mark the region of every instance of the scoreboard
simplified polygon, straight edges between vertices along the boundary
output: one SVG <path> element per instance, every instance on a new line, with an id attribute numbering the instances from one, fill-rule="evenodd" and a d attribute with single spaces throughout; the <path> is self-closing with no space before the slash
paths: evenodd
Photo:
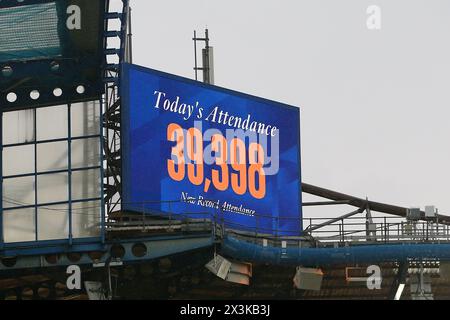
<path id="1" fill-rule="evenodd" d="M 121 84 L 122 110 L 122 205 L 125 210 L 174 216 L 178 214 L 200 217 L 214 215 L 230 228 L 267 234 L 298 235 L 302 229 L 300 150 L 300 109 L 295 107 L 206 84 L 169 74 L 125 63 L 123 67 Z"/>

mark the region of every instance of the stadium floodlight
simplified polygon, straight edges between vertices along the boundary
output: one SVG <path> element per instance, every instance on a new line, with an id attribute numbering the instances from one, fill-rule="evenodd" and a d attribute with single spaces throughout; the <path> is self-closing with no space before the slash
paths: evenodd
<path id="1" fill-rule="evenodd" d="M 400 300 L 402 294 L 404 289 L 405 285 L 404 283 L 400 283 L 398 287 L 397 291 L 395 295 L 394 300 Z"/>

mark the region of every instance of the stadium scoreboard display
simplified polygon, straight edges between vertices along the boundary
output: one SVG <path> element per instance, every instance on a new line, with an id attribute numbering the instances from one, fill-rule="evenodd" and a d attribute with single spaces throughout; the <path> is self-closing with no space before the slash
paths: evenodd
<path id="1" fill-rule="evenodd" d="M 165 73 L 125 63 L 122 72 L 121 92 L 122 100 L 122 205 L 125 210 L 167 215 L 186 215 L 200 218 L 210 214 L 224 222 L 229 228 L 266 234 L 298 235 L 302 229 L 300 154 L 300 112 L 299 108 L 205 84 Z"/>

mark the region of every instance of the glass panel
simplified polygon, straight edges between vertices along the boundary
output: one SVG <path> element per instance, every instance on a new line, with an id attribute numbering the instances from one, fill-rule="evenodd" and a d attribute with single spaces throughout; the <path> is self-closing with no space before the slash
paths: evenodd
<path id="1" fill-rule="evenodd" d="M 37 125 L 37 141 L 64 138 L 68 138 L 68 117 L 67 106 L 53 106 L 51 107 L 40 108 L 36 109 Z"/>
<path id="2" fill-rule="evenodd" d="M 68 144 L 67 140 L 62 142 L 59 142 L 40 144 L 37 145 L 37 162 L 38 172 L 68 169 Z"/>
<path id="3" fill-rule="evenodd" d="M 92 101 L 88 102 L 85 102 L 73 104 L 71 106 L 71 123 L 72 137 L 75 137 L 100 134 L 100 103 L 97 101 Z"/>
<path id="4" fill-rule="evenodd" d="M 66 201 L 68 201 L 68 173 L 58 173 L 56 174 L 51 174 L 39 175 L 37 178 L 37 188 L 38 194 L 37 198 L 39 204 Z"/>
<path id="5" fill-rule="evenodd" d="M 74 238 L 96 237 L 100 236 L 101 224 L 101 201 L 90 201 L 92 202 L 72 203 L 72 234 Z"/>
<path id="6" fill-rule="evenodd" d="M 89 138 L 91 139 L 72 140 L 72 169 L 77 168 L 97 166 L 101 166 L 100 159 L 100 138 Z"/>
<path id="7" fill-rule="evenodd" d="M 7 147 L 3 148 L 3 175 L 6 176 L 21 174 L 34 173 L 35 169 L 34 168 L 34 145 L 23 145 L 25 146 Z"/>
<path id="8" fill-rule="evenodd" d="M 67 203 L 62 205 L 56 205 L 52 206 L 38 207 L 38 240 L 47 240 L 64 239 L 68 238 L 69 223 L 68 214 L 69 207 Z"/>
<path id="9" fill-rule="evenodd" d="M 3 179 L 3 207 L 6 208 L 24 206 L 30 205 L 34 205 L 35 201 L 35 187 L 34 176 L 29 177 L 25 177 L 9 179 Z"/>
<path id="10" fill-rule="evenodd" d="M 34 109 L 27 109 L 29 110 L 24 110 L 8 112 L 3 113 L 3 145 L 30 142 L 34 141 Z"/>
<path id="11" fill-rule="evenodd" d="M 22 209 L 8 210 L 3 212 L 3 231 L 4 239 L 6 243 L 15 242 L 20 242 L 35 241 L 35 208 L 29 208 L 27 209 Z"/>
<path id="12" fill-rule="evenodd" d="M 101 196 L 100 179 L 100 169 L 95 169 L 91 170 L 76 171 L 72 172 L 72 200 L 78 200 L 94 198 L 98 198 Z"/>

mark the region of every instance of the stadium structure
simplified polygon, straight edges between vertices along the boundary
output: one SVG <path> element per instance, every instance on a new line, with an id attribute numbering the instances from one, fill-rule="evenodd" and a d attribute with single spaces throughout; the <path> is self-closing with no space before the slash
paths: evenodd
<path id="1" fill-rule="evenodd" d="M 407 208 L 363 199 L 301 182 L 300 171 L 299 109 L 214 86 L 212 54 L 208 34 L 200 38 L 194 33 L 194 44 L 204 42 L 201 67 L 195 62 L 195 81 L 132 65 L 131 10 L 128 0 L 2 0 L 0 4 L 0 92 L 1 122 L 0 295 L 2 299 L 358 299 L 450 299 L 450 217 L 439 214 L 435 207 Z M 213 143 L 226 137 L 216 134 L 211 148 L 221 148 L 228 143 L 239 155 L 247 147 L 256 154 L 254 163 L 248 167 L 239 161 L 230 180 L 203 165 L 181 163 L 161 158 L 161 153 L 171 150 L 155 136 L 167 134 L 156 130 L 167 120 L 169 141 L 178 142 L 186 131 L 186 140 L 198 146 L 196 127 L 180 128 L 174 120 L 181 116 L 202 118 L 201 111 L 218 101 L 224 106 L 231 101 L 235 109 L 223 110 L 228 116 L 219 123 L 203 122 L 205 129 L 217 129 L 216 125 L 238 122 L 242 130 L 247 114 L 257 107 L 267 111 L 267 117 L 254 119 L 266 126 L 259 133 L 274 137 L 280 132 L 280 175 L 264 176 L 261 146 L 233 140 L 218 144 Z M 333 219 L 313 213 L 332 206 L 337 213 Z M 202 190 L 204 198 L 177 189 L 181 184 L 189 190 Z M 69 278 L 81 271 L 81 285 Z M 293 137 L 285 136 L 282 125 L 288 125 Z M 302 201 L 302 194 L 313 196 L 315 201 Z M 187 153 L 197 155 L 198 147 L 191 146 Z M 197 71 L 203 71 L 203 82 L 197 81 Z M 192 209 L 200 199 L 208 204 Z M 193 100 L 182 107 L 181 98 Z M 169 102 L 169 89 L 177 92 Z M 162 163 L 167 166 L 167 172 L 157 167 Z M 203 176 L 203 172 L 212 173 L 211 179 Z M 159 112 L 148 116 L 150 108 Z M 172 191 L 183 195 L 174 198 Z"/>

